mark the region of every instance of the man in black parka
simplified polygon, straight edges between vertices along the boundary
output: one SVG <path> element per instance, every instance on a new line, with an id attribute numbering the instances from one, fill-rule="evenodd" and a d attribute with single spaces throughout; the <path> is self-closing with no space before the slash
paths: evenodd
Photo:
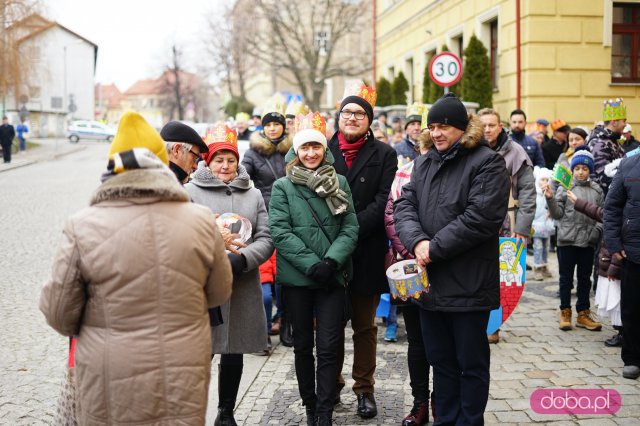
<path id="1" fill-rule="evenodd" d="M 363 418 L 372 418 L 378 413 L 374 396 L 374 375 L 376 364 L 377 328 L 375 324 L 375 312 L 382 293 L 387 293 L 389 289 L 384 268 L 384 256 L 388 246 L 384 222 L 384 210 L 398 163 L 395 151 L 392 147 L 375 139 L 370 129 L 375 101 L 371 89 L 363 86 L 353 95 L 344 97 L 339 110 L 338 130 L 328 144 L 335 159 L 334 166 L 337 172 L 347 178 L 351 190 L 359 226 L 358 244 L 352 256 L 354 275 L 349 287 L 352 311 L 351 322 L 353 330 L 354 356 L 352 375 L 354 381 L 353 390 L 356 394 L 358 403 L 357 414 Z M 344 330 L 338 348 L 338 393 L 345 385 L 341 372 L 344 359 Z"/>
<path id="2" fill-rule="evenodd" d="M 395 226 L 401 241 L 415 256 L 419 265 L 426 266 L 431 290 L 419 299 L 422 331 L 427 357 L 434 370 L 434 402 L 439 424 L 483 425 L 483 416 L 488 398 L 490 353 L 486 335 L 489 312 L 499 306 L 499 247 L 498 233 L 507 211 L 510 183 L 504 159 L 482 141 L 483 132 L 480 120 L 474 116 L 469 116 L 462 102 L 450 92 L 437 101 L 428 112 L 427 123 L 435 149 L 417 159 L 410 181 L 404 188 L 394 207 Z"/>

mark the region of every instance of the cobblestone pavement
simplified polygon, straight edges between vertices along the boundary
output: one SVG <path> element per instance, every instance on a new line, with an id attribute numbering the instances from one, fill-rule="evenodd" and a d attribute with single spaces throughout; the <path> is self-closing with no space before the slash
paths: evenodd
<path id="1" fill-rule="evenodd" d="M 67 216 L 85 206 L 91 193 L 97 186 L 105 164 L 107 144 L 85 143 L 62 156 L 39 155 L 27 165 L 0 173 L 0 221 L 2 225 L 0 267 L 0 343 L 0 425 L 42 425 L 51 423 L 64 371 L 66 356 L 66 340 L 47 327 L 37 307 L 40 287 L 49 275 L 52 257 L 58 244 L 62 227 Z M 489 424 L 520 424 L 597 425 L 640 424 L 640 382 L 621 378 L 620 348 L 606 348 L 602 342 L 614 333 L 607 324 L 600 333 L 579 329 L 563 332 L 558 329 L 557 281 L 527 284 L 520 303 L 501 331 L 501 342 L 492 346 L 491 389 L 485 420 Z M 299 399 L 293 364 L 293 349 L 278 345 L 275 338 L 275 349 L 269 357 L 247 355 L 236 412 L 237 423 L 247 425 L 286 425 L 305 424 L 304 408 Z M 348 378 L 354 352 L 348 336 L 344 374 L 348 381 L 334 415 L 336 425 L 397 425 L 410 408 L 411 400 L 406 363 L 406 336 L 401 325 L 397 343 L 383 342 L 384 326 L 379 326 L 376 396 L 379 412 L 376 418 L 365 421 L 355 415 L 356 397 L 349 389 L 353 382 Z M 617 414 L 605 416 L 573 415 L 538 415 L 530 409 L 529 398 L 534 389 L 552 387 L 613 388 L 623 395 L 622 408 Z M 216 407 L 217 367 L 213 366 L 207 425 L 212 425 Z"/>

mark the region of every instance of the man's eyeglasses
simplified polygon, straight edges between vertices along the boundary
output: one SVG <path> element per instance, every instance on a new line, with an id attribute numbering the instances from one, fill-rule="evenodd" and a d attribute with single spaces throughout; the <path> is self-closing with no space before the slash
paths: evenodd
<path id="1" fill-rule="evenodd" d="M 198 154 L 194 152 L 191 150 L 187 151 L 194 156 L 196 161 L 200 160 L 200 154 Z"/>
<path id="2" fill-rule="evenodd" d="M 357 120 L 363 120 L 366 116 L 366 112 L 362 111 L 358 111 L 342 110 L 340 113 L 341 118 L 345 119 L 349 119 L 353 116 Z"/>

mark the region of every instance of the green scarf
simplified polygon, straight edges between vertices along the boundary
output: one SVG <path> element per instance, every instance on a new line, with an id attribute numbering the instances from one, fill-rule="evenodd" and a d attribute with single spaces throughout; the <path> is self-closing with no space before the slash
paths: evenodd
<path id="1" fill-rule="evenodd" d="M 299 166 L 294 166 L 287 174 L 288 178 L 295 184 L 305 185 L 325 200 L 333 216 L 345 213 L 348 207 L 348 202 L 347 195 L 339 186 L 339 181 L 335 170 L 333 166 L 326 164 L 313 171 Z"/>

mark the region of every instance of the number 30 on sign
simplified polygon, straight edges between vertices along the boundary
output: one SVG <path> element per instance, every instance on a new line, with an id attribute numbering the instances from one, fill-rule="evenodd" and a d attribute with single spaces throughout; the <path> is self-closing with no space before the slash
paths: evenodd
<path id="1" fill-rule="evenodd" d="M 462 73 L 462 64 L 460 59 L 454 54 L 450 52 L 443 52 L 436 55 L 430 60 L 429 71 L 431 79 L 437 84 L 441 86 L 450 86 L 456 83 L 461 79 Z"/>

